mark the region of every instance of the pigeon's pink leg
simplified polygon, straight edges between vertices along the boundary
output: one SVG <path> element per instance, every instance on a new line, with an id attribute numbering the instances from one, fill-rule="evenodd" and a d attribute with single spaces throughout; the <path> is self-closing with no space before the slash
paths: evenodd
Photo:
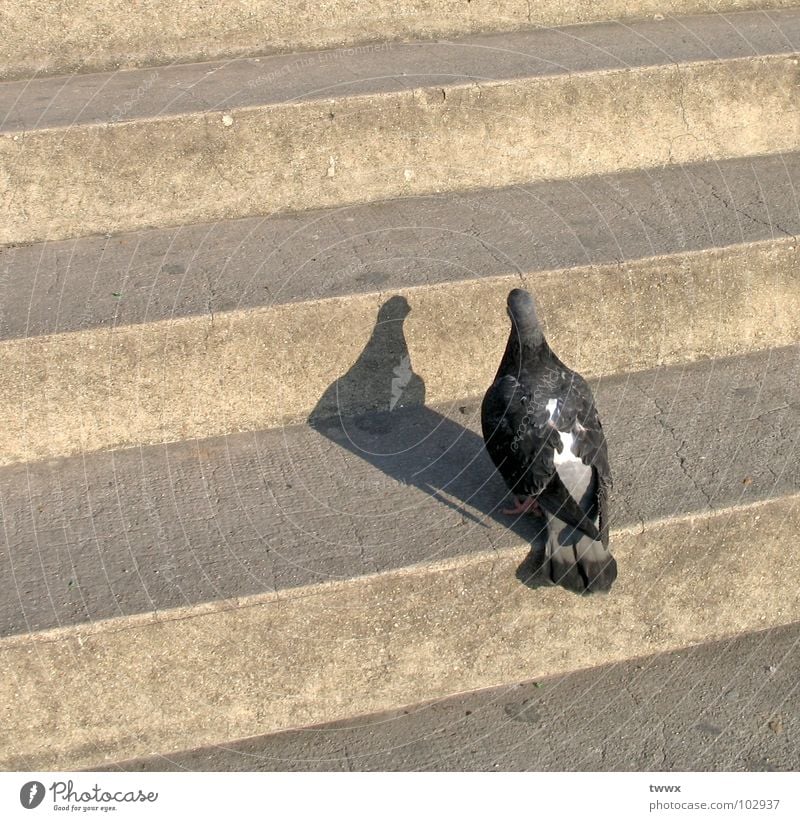
<path id="1" fill-rule="evenodd" d="M 542 515 L 542 511 L 537 502 L 536 498 L 531 496 L 522 498 L 515 496 L 515 507 L 502 509 L 501 512 L 506 515 L 518 515 L 528 513 L 535 515 Z"/>

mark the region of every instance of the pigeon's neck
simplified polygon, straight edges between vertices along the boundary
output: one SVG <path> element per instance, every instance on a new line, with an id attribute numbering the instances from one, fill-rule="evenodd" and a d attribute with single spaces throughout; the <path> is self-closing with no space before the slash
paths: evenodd
<path id="1" fill-rule="evenodd" d="M 506 349 L 498 370 L 498 375 L 510 373 L 518 373 L 524 368 L 529 368 L 549 354 L 549 348 L 540 328 L 520 335 L 513 327 L 507 343 Z"/>

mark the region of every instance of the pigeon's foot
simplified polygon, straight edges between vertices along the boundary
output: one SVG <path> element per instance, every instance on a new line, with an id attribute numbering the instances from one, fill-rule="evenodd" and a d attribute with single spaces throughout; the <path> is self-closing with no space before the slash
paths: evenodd
<path id="1" fill-rule="evenodd" d="M 533 515 L 542 516 L 542 511 L 535 497 L 515 497 L 515 507 L 502 509 L 501 512 L 506 515 L 519 515 L 529 513 Z"/>

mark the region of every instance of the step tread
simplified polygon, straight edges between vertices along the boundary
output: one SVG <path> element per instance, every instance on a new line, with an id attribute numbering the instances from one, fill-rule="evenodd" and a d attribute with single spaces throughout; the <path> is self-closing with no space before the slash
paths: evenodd
<path id="1" fill-rule="evenodd" d="M 627 22 L 610 22 L 471 37 L 439 42 L 385 43 L 370 47 L 191 64 L 0 83 L 0 111 L 5 111 L 0 134 L 102 123 L 106 124 L 323 99 L 390 93 L 403 90 L 429 88 L 441 96 L 441 88 L 474 83 L 484 84 L 576 73 L 795 53 L 800 47 L 800 9 L 786 9 Z"/>
<path id="2" fill-rule="evenodd" d="M 0 571 L 11 580 L 0 601 L 0 636 L 342 579 L 523 544 L 540 532 L 537 519 L 515 523 L 498 512 L 505 490 L 486 457 L 479 432 L 478 402 L 474 399 L 435 408 L 411 408 L 339 422 L 328 418 L 330 398 L 347 389 L 347 377 L 333 383 L 318 405 L 317 429 L 301 426 L 1 468 L 0 495 L 3 499 L 3 536 Z M 639 526 L 646 521 L 796 493 L 800 485 L 796 451 L 800 426 L 800 345 L 751 355 L 601 379 L 595 390 L 610 444 L 616 485 L 612 527 Z M 376 353 L 388 360 L 374 372 L 390 374 L 399 354 L 388 350 Z M 412 379 L 405 398 L 418 402 L 424 387 Z M 387 405 L 392 379 L 387 376 Z"/>
<path id="3" fill-rule="evenodd" d="M 248 218 L 0 249 L 0 339 L 14 338 L 132 324 L 390 290 L 450 283 L 455 281 L 616 262 L 800 235 L 800 152 L 568 180 L 533 183 L 506 189 L 401 199 L 295 214 Z"/>
<path id="4" fill-rule="evenodd" d="M 128 771 L 626 771 L 794 771 L 797 765 L 796 736 L 800 729 L 800 688 L 795 687 L 800 655 L 800 625 L 795 624 L 681 650 L 533 682 L 519 683 L 316 727 L 227 743 L 220 746 L 119 763 L 106 769 Z"/>

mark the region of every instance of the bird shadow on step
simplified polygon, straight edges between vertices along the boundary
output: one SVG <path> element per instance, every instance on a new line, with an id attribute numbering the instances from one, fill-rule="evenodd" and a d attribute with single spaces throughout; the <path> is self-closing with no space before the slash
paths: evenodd
<path id="1" fill-rule="evenodd" d="M 460 415 L 479 429 L 479 409 L 474 401 L 470 407 L 455 405 L 449 416 L 425 405 L 425 382 L 413 369 L 403 325 L 411 310 L 407 298 L 394 295 L 380 307 L 374 328 L 365 347 L 351 368 L 331 384 L 319 400 L 306 421 L 319 433 L 396 481 L 419 489 L 477 527 L 489 527 L 486 520 L 494 520 L 515 533 L 532 546 L 530 552 L 517 571 L 517 578 L 531 588 L 551 584 L 544 565 L 546 533 L 543 519 L 531 516 L 512 517 L 502 514 L 499 509 L 510 503 L 505 485 L 486 453 L 481 434 L 456 420 Z"/>

